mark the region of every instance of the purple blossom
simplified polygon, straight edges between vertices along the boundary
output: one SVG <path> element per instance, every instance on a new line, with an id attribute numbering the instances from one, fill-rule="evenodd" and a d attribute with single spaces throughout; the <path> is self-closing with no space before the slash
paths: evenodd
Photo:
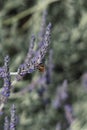
<path id="1" fill-rule="evenodd" d="M 4 60 L 4 70 L 5 68 L 4 77 L 4 83 L 2 92 L 2 96 L 4 103 L 10 95 L 11 81 L 9 69 L 9 59 L 10 61 L 9 56 L 6 56 Z"/>
<path id="2" fill-rule="evenodd" d="M 0 114 L 3 114 L 3 111 L 4 105 L 7 101 L 9 96 L 10 96 L 11 82 L 10 74 L 9 69 L 9 60 L 10 60 L 9 56 L 6 56 L 4 59 L 4 67 L 3 65 L 4 71 L 4 76 L 3 77 L 4 83 L 0 97 Z"/>
<path id="3" fill-rule="evenodd" d="M 1 100 L 0 105 L 4 103 L 6 103 L 7 100 L 10 95 L 11 81 L 9 69 L 9 59 L 10 61 L 9 56 L 6 56 L 4 60 L 4 68 L 3 66 L 4 70 L 4 77 L 3 78 L 4 82 L 3 89 L 1 93 L 1 99 L 0 102 Z"/>
<path id="4" fill-rule="evenodd" d="M 16 130 L 16 123 L 17 125 L 16 116 L 16 109 L 14 104 L 13 103 L 11 110 L 11 117 L 10 126 L 10 130 Z"/>
<path id="5" fill-rule="evenodd" d="M 34 66 L 36 66 L 41 63 L 42 63 L 43 59 L 44 59 L 46 54 L 48 50 L 48 47 L 50 43 L 50 39 L 51 27 L 51 23 L 49 23 L 46 29 L 46 30 L 42 44 L 42 46 L 38 49 L 40 50 L 37 50 L 35 55 L 34 58 L 33 60 L 32 58 L 32 62 L 34 62 Z"/>
<path id="6" fill-rule="evenodd" d="M 30 73 L 31 73 L 36 70 L 38 66 L 42 61 L 44 59 L 47 52 L 50 41 L 51 26 L 51 23 L 49 23 L 46 29 L 43 41 L 42 42 L 42 46 L 36 51 L 37 52 L 33 54 L 35 55 L 31 58 L 33 59 L 27 60 L 26 59 L 26 63 L 25 61 L 20 67 L 19 65 L 18 71 L 18 75 L 24 76 L 25 74 Z M 31 53 L 33 52 L 29 50 L 29 56 L 30 54 Z M 32 41 L 33 43 L 34 41 L 34 37 Z M 16 77 L 16 78 L 17 79 L 19 76 Z M 28 54 L 27 57 L 28 59 L 30 56 L 28 58 Z M 32 47 L 33 49 L 33 46 Z"/>
<path id="7" fill-rule="evenodd" d="M 28 72 L 25 70 L 26 64 L 21 64 L 18 69 L 18 73 L 22 76 L 26 74 Z M 21 72 L 22 72 L 22 73 L 21 74 Z M 17 75 L 17 77 L 18 77 L 18 76 Z"/>
<path id="8" fill-rule="evenodd" d="M 50 44 L 50 40 L 51 30 L 51 25 L 52 27 L 51 23 L 49 23 L 46 29 L 46 30 L 42 44 L 40 51 L 41 57 L 42 59 L 42 61 L 45 56 L 47 52 L 49 44 Z"/>

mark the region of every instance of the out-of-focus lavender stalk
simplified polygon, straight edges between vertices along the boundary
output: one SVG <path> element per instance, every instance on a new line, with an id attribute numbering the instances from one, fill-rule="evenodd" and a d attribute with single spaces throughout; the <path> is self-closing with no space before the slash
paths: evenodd
<path id="1" fill-rule="evenodd" d="M 67 80 L 64 80 L 62 85 L 57 87 L 55 99 L 53 100 L 53 104 L 52 104 L 55 109 L 57 109 L 66 101 L 68 97 L 67 89 L 68 83 L 67 85 Z"/>
<path id="2" fill-rule="evenodd" d="M 3 66 L 4 70 L 4 75 L 3 80 L 4 78 L 4 83 L 2 92 L 0 96 L 0 114 L 2 110 L 4 106 L 4 105 L 7 101 L 9 96 L 10 96 L 11 83 L 11 79 L 9 69 L 9 59 L 10 61 L 9 56 L 6 56 L 4 60 L 4 68 Z"/>
<path id="3" fill-rule="evenodd" d="M 31 58 L 33 57 L 34 52 L 33 48 L 34 50 L 35 37 L 36 36 L 32 35 L 31 40 L 29 46 L 28 52 L 25 60 L 24 63 L 27 63 L 25 64 L 29 63 Z"/>
<path id="4" fill-rule="evenodd" d="M 64 80 L 62 86 L 61 88 L 60 86 L 60 98 L 63 103 L 68 97 L 67 89 L 68 85 L 67 80 Z"/>
<path id="5" fill-rule="evenodd" d="M 64 106 L 65 116 L 69 124 L 70 125 L 71 125 L 74 119 L 72 110 L 72 106 L 68 104 L 67 104 Z"/>
<path id="6" fill-rule="evenodd" d="M 52 103 L 53 108 L 56 109 L 60 108 L 61 104 L 59 96 L 56 95 L 56 96 Z"/>
<path id="7" fill-rule="evenodd" d="M 53 66 L 53 51 L 51 49 L 49 52 L 49 56 L 47 64 L 46 73 L 46 84 L 50 84 L 52 82 L 52 78 Z"/>
<path id="8" fill-rule="evenodd" d="M 11 115 L 10 126 L 10 130 L 16 130 L 16 123 L 17 125 L 16 116 L 17 118 L 16 113 L 16 108 L 14 104 L 13 103 L 11 110 Z"/>
<path id="9" fill-rule="evenodd" d="M 10 126 L 9 128 L 10 124 L 9 126 L 9 120 L 7 116 L 5 117 L 4 130 L 9 130 Z"/>
<path id="10" fill-rule="evenodd" d="M 38 47 L 41 47 L 41 44 L 45 34 L 46 22 L 47 16 L 47 12 L 46 9 L 43 13 L 42 17 L 41 28 L 39 34 L 39 41 L 41 42 L 38 43 Z"/>
<path id="11" fill-rule="evenodd" d="M 72 106 L 69 102 L 68 104 L 69 95 L 67 89 L 68 85 L 67 80 L 64 80 L 63 84 L 60 86 L 59 85 L 56 92 L 56 96 L 54 102 L 53 100 L 53 104 L 52 104 L 55 109 L 57 109 L 61 107 L 63 107 L 65 113 L 65 117 L 67 120 L 69 126 L 71 126 L 72 122 L 74 121 L 74 117 L 73 113 Z"/>

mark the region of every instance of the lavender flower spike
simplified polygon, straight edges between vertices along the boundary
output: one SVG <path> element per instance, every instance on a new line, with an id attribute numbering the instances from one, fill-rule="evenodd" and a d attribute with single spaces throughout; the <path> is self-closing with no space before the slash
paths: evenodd
<path id="1" fill-rule="evenodd" d="M 11 81 L 9 69 L 9 56 L 6 56 L 4 60 L 4 68 L 3 66 L 4 70 L 4 78 L 3 76 L 4 80 L 4 83 L 3 88 L 0 99 L 0 112 L 2 112 L 2 110 L 4 106 L 4 105 L 7 101 L 7 100 L 10 95 Z"/>
<path id="2" fill-rule="evenodd" d="M 9 130 L 9 122 L 8 117 L 5 117 L 4 129 L 5 130 Z"/>
<path id="3" fill-rule="evenodd" d="M 3 101 L 4 102 L 6 102 L 7 99 L 10 95 L 10 93 L 11 81 L 9 69 L 9 56 L 6 56 L 4 60 L 4 67 L 5 71 L 4 78 L 4 84 L 2 93 Z"/>
<path id="4" fill-rule="evenodd" d="M 49 44 L 50 44 L 50 39 L 51 35 L 50 37 L 51 33 L 51 25 L 52 27 L 51 23 L 49 23 L 46 29 L 46 30 L 43 41 L 42 40 L 42 45 L 40 51 L 42 60 L 41 58 L 42 61 L 45 56 L 47 52 Z"/>
<path id="5" fill-rule="evenodd" d="M 14 104 L 13 103 L 11 110 L 11 117 L 10 126 L 10 130 L 16 130 L 16 123 L 17 125 L 16 116 L 16 109 Z"/>
<path id="6" fill-rule="evenodd" d="M 49 44 L 50 44 L 50 40 L 51 28 L 51 23 L 49 23 L 46 29 L 44 37 L 40 48 L 38 48 L 38 49 L 32 58 L 32 60 L 31 58 L 28 62 L 24 62 L 20 67 L 19 65 L 18 72 L 18 76 L 16 76 L 16 80 L 19 80 L 19 76 L 23 76 L 28 73 L 31 73 L 37 69 L 39 64 L 40 64 L 45 57 L 46 53 L 47 53 Z"/>
<path id="7" fill-rule="evenodd" d="M 42 40 L 42 44 L 40 48 L 36 53 L 34 59 L 33 57 L 32 62 L 34 62 L 34 67 L 41 63 L 42 61 L 45 57 L 48 50 L 48 47 L 50 43 L 51 27 L 51 23 L 49 23 L 46 29 L 46 30 L 43 41 Z"/>

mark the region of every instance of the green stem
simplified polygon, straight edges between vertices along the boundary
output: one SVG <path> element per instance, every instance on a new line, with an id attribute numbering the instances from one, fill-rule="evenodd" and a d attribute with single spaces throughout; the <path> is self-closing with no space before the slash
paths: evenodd
<path id="1" fill-rule="evenodd" d="M 60 0 L 50 0 L 52 1 L 48 0 L 47 1 L 38 3 L 38 4 L 33 7 L 26 10 L 10 18 L 6 19 L 4 19 L 3 24 L 8 25 L 8 24 L 12 24 L 12 23 L 16 22 L 24 17 L 26 17 L 28 15 L 33 13 L 37 11 L 41 11 L 45 9 L 43 8 L 47 8 L 45 7 L 52 3 Z"/>

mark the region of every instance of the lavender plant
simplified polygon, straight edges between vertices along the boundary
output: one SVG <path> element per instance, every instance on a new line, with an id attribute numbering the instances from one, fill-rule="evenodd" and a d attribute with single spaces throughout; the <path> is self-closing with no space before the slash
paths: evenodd
<path id="1" fill-rule="evenodd" d="M 9 0 L 6 1 L 2 0 L 0 2 L 0 79 L 0 114 L 3 116 L 0 116 L 0 129 L 3 130 L 3 124 L 5 130 L 10 129 L 27 130 L 31 129 L 36 130 L 86 130 L 87 128 L 87 91 L 87 77 L 86 73 L 87 69 L 87 43 L 87 38 L 86 34 L 87 30 L 87 9 L 86 0 L 81 1 L 81 0 L 44 0 L 45 1 L 36 0 L 38 1 L 16 0 L 15 1 Z M 9 121 L 9 110 L 11 104 L 15 103 L 16 102 L 17 106 L 17 110 L 20 117 L 20 124 L 16 129 L 15 120 L 16 118 L 13 119 L 14 116 L 11 113 L 11 118 Z M 52 53 L 48 56 L 48 59 L 45 56 L 50 53 L 47 45 L 50 38 L 50 32 L 46 30 L 50 30 L 50 26 L 46 27 L 49 20 L 49 18 L 53 25 L 52 34 L 52 38 L 51 42 L 53 43 L 51 47 L 55 57 L 51 57 Z M 3 66 L 3 59 L 8 53 L 10 57 L 10 67 L 7 59 Z M 44 11 L 43 15 L 41 20 L 41 12 L 46 8 L 48 8 L 48 12 Z M 3 123 L 4 119 L 4 116 L 8 115 L 8 119 L 6 116 L 5 119 L 5 123 Z M 44 67 L 44 72 L 39 71 Z M 27 43 L 30 38 L 29 47 Z M 81 74 L 82 76 L 81 83 L 80 80 Z M 40 19 L 41 21 L 41 27 L 40 26 Z M 21 81 L 17 83 L 20 79 Z M 34 31 L 34 35 L 32 35 Z M 28 49 L 28 53 L 26 53 Z"/>
<path id="2" fill-rule="evenodd" d="M 26 74 L 34 72 L 43 61 L 44 60 L 49 48 L 50 42 L 51 28 L 51 24 L 50 22 L 46 28 L 45 30 L 46 22 L 45 23 L 46 16 L 43 17 L 43 21 L 42 25 L 43 24 L 41 32 L 41 37 L 40 35 L 41 39 L 38 41 L 41 43 L 39 43 L 37 48 L 35 52 L 34 50 L 35 38 L 34 34 L 31 38 L 30 44 L 27 55 L 24 61 L 24 63 L 19 66 L 17 72 L 10 72 L 9 65 L 9 56 L 6 56 L 4 60 L 4 66 L 0 68 L 0 76 L 4 81 L 4 83 L 0 97 L 0 112 L 2 115 L 5 104 L 8 102 L 8 99 L 10 95 L 11 89 L 13 89 L 13 84 L 14 86 L 16 82 L 17 84 L 17 81 L 21 80 Z M 15 106 L 13 105 L 11 109 L 11 118 L 10 125 L 8 119 L 6 116 L 5 119 L 4 130 L 16 130 L 16 121 L 15 110 Z M 11 81 L 11 76 L 14 75 L 15 75 L 15 77 L 13 81 Z M 45 99 L 44 100 L 46 103 Z M 50 74 L 49 75 L 50 77 Z"/>

